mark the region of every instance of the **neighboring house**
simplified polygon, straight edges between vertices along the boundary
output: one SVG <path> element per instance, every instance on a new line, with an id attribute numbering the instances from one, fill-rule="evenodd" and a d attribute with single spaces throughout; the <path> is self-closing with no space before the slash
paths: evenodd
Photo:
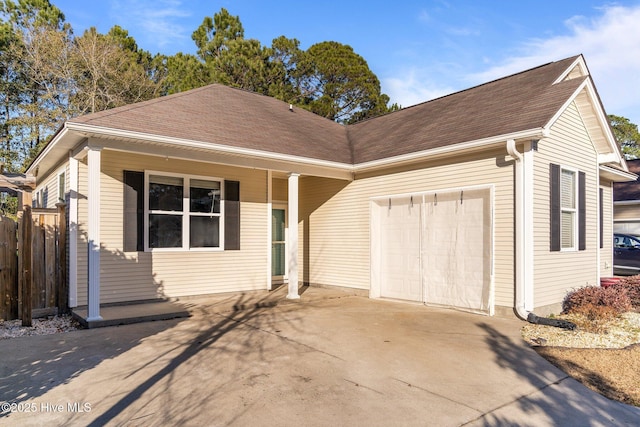
<path id="1" fill-rule="evenodd" d="M 298 298 L 298 283 L 361 289 L 373 297 L 400 299 L 491 314 L 556 313 L 568 288 L 599 284 L 600 276 L 612 276 L 612 183 L 633 180 L 614 138 L 582 55 L 555 62 L 347 127 L 268 97 L 215 84 L 182 93 L 79 117 L 65 123 L 27 170 L 38 178 L 36 191 L 47 205 L 65 197 L 69 202 L 70 257 L 69 276 L 70 306 L 88 305 L 89 320 L 100 318 L 100 304 L 170 297 L 270 289 L 274 283 L 289 282 L 289 298 Z"/>
<path id="2" fill-rule="evenodd" d="M 640 235 L 640 178 L 627 182 L 619 182 L 614 185 L 614 232 Z M 627 160 L 628 169 L 635 174 L 640 174 L 640 159 L 634 160 Z"/>

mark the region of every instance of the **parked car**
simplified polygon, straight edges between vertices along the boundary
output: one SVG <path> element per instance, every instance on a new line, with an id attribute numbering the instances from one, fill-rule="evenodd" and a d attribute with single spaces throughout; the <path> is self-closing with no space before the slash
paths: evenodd
<path id="1" fill-rule="evenodd" d="M 614 268 L 613 270 L 615 275 L 631 275 L 640 274 L 640 236 L 638 235 L 614 233 Z"/>

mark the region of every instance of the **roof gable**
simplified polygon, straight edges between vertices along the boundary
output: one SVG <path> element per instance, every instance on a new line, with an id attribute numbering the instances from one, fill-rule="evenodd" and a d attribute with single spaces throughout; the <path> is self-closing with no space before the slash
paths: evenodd
<path id="1" fill-rule="evenodd" d="M 578 56 L 570 59 L 574 59 L 574 62 L 566 68 L 566 69 L 558 78 L 554 83 L 558 83 L 562 81 L 571 80 L 576 78 L 585 77 L 590 74 L 587 67 L 583 55 Z"/>

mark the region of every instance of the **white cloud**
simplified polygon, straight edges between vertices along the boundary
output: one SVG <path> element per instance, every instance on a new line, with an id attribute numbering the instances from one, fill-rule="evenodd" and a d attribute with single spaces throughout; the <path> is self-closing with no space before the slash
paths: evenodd
<path id="1" fill-rule="evenodd" d="M 565 26 L 570 30 L 568 35 L 549 38 L 531 40 L 522 46 L 522 55 L 510 58 L 500 65 L 490 68 L 483 72 L 467 76 L 470 82 L 475 84 L 501 77 L 552 61 L 561 59 L 582 53 L 585 57 L 588 66 L 607 112 L 625 116 L 635 123 L 640 123 L 640 6 L 630 7 L 613 6 L 601 8 L 603 15 L 590 19 L 580 16 L 573 17 L 565 21 Z"/>
<path id="2" fill-rule="evenodd" d="M 191 16 L 186 7 L 182 5 L 182 0 L 129 0 L 125 1 L 113 0 L 111 4 L 111 12 L 117 16 L 118 20 L 124 22 L 124 28 L 137 28 L 135 32 L 142 35 L 135 38 L 142 40 L 145 46 L 154 46 L 159 50 L 173 44 L 178 44 L 183 41 L 189 39 L 193 29 L 188 29 L 179 23 L 180 19 Z"/>
<path id="3" fill-rule="evenodd" d="M 425 78 L 420 70 L 414 68 L 401 73 L 402 78 L 394 77 L 387 78 L 382 80 L 381 84 L 385 93 L 390 96 L 391 102 L 397 103 L 403 107 L 407 107 L 448 94 L 454 91 L 451 87 L 439 87 L 428 84 L 429 80 Z"/>
<path id="4" fill-rule="evenodd" d="M 456 91 L 502 77 L 550 62 L 583 53 L 605 107 L 608 113 L 625 116 L 635 123 L 640 125 L 640 6 L 630 7 L 611 6 L 600 9 L 599 16 L 589 18 L 577 15 L 563 22 L 568 34 L 527 40 L 519 46 L 518 53 L 494 66 L 496 61 L 487 54 L 482 55 L 481 62 L 473 64 L 467 56 L 464 62 L 449 56 L 439 61 L 433 60 L 425 67 L 415 66 L 407 70 L 394 70 L 395 77 L 381 78 L 383 90 L 391 99 L 405 107 Z M 486 70 L 481 72 L 471 72 L 473 68 Z"/>

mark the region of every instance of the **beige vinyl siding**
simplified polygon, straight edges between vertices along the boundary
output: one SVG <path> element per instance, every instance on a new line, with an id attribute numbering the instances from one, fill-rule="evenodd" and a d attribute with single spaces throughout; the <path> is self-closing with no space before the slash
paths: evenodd
<path id="1" fill-rule="evenodd" d="M 101 257 L 101 302 L 103 303 L 248 290 L 266 289 L 267 247 L 267 222 L 269 217 L 266 208 L 266 171 L 237 168 L 220 165 L 179 160 L 102 150 L 101 201 L 101 238 L 103 247 Z M 213 251 L 123 252 L 124 233 L 123 228 L 123 170 L 143 171 L 148 170 L 189 175 L 199 175 L 240 181 L 241 213 L 241 251 Z"/>
<path id="2" fill-rule="evenodd" d="M 351 183 L 327 179 L 304 177 L 301 181 L 301 235 L 306 238 L 300 253 L 305 269 L 304 279 L 313 284 L 332 285 L 363 289 L 370 289 L 370 201 L 371 197 L 417 192 L 440 190 L 458 187 L 494 184 L 495 188 L 494 210 L 495 264 L 495 300 L 497 305 L 513 306 L 514 259 L 513 254 L 513 173 L 514 169 L 513 162 L 507 160 L 506 149 L 470 157 L 427 163 L 411 170 L 398 170 L 379 175 L 358 177 Z"/>
<path id="3" fill-rule="evenodd" d="M 534 181 L 536 185 L 534 200 L 534 307 L 542 307 L 559 304 L 569 289 L 598 283 L 597 258 L 599 248 L 598 231 L 598 205 L 599 185 L 597 155 L 574 103 L 572 103 L 551 128 L 550 136 L 539 141 L 538 150 L 534 155 Z M 586 250 L 550 252 L 550 187 L 549 168 L 550 162 L 585 172 L 586 176 Z"/>
<path id="4" fill-rule="evenodd" d="M 601 180 L 600 187 L 603 191 L 603 246 L 600 250 L 600 277 L 606 277 L 613 276 L 613 185 L 611 182 Z"/>
<path id="5" fill-rule="evenodd" d="M 39 207 L 50 208 L 55 208 L 57 203 L 59 203 L 61 199 L 65 200 L 66 195 L 68 192 L 69 185 L 68 172 L 68 162 L 63 165 L 64 166 L 59 167 L 51 173 L 45 177 L 38 179 L 38 184 L 35 190 L 32 194 L 34 204 L 38 193 L 42 190 L 44 205 Z M 61 173 L 65 173 L 65 194 L 59 195 L 59 176 Z"/>
<path id="6" fill-rule="evenodd" d="M 640 220 L 640 203 L 636 204 L 630 205 L 623 205 L 619 204 L 615 205 L 614 210 L 615 214 L 614 215 L 615 221 L 626 220 Z"/>
<path id="7" fill-rule="evenodd" d="M 286 179 L 272 178 L 272 201 L 279 202 L 284 202 L 288 200 L 288 182 Z"/>

